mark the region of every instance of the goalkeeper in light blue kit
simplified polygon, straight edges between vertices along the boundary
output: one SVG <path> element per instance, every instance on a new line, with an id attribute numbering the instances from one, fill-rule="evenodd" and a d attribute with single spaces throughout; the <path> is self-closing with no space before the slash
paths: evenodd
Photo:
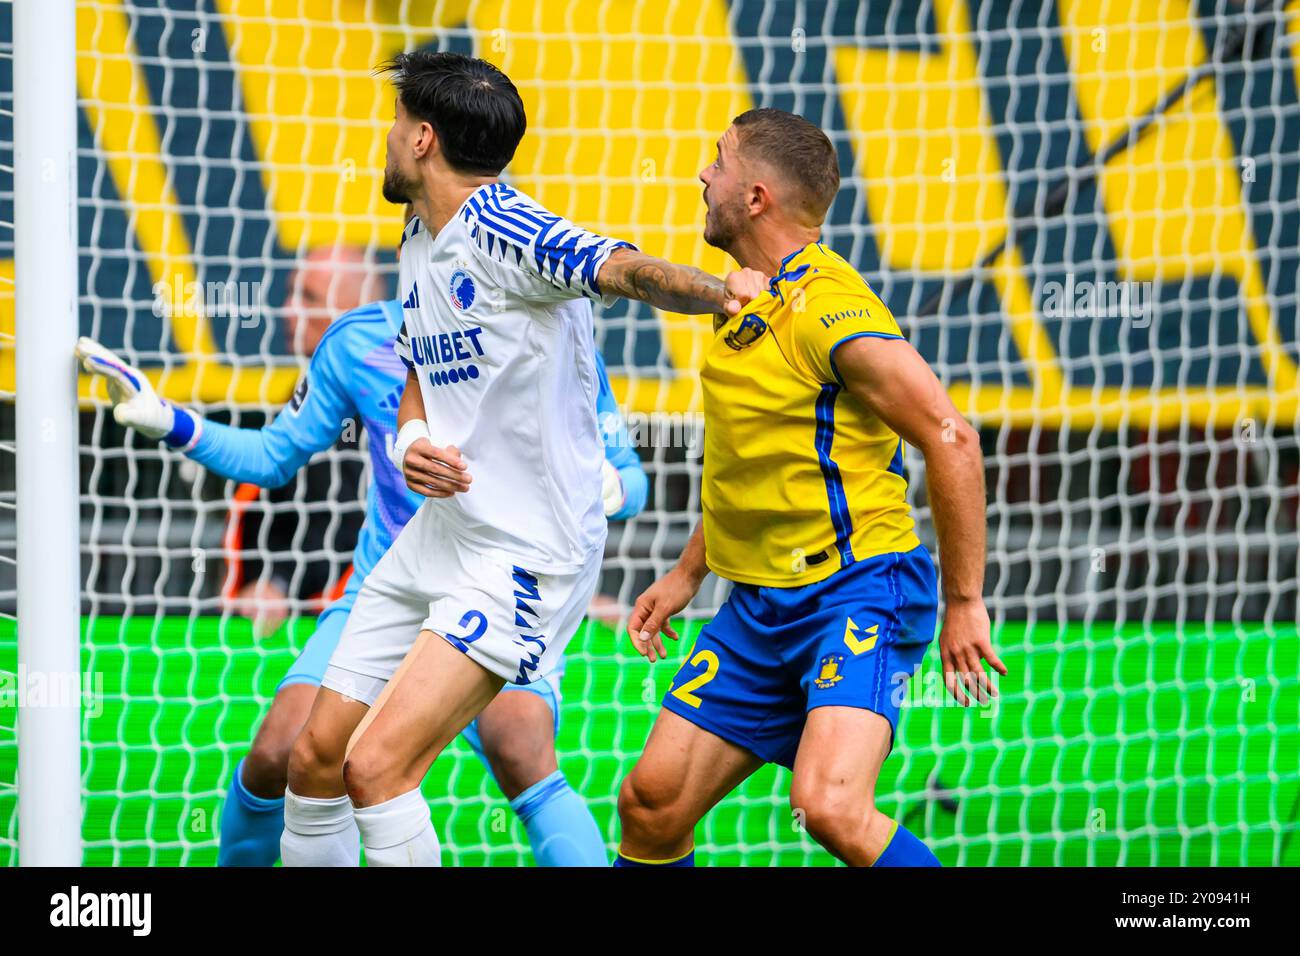
<path id="1" fill-rule="evenodd" d="M 91 339 L 81 338 L 76 349 L 87 371 L 107 376 L 116 421 L 162 441 L 225 478 L 270 487 L 285 484 L 313 455 L 334 446 L 346 419 L 358 419 L 369 434 L 371 474 L 366 517 L 353 554 L 353 571 L 343 596 L 320 614 L 314 634 L 280 684 L 248 757 L 237 765 L 222 814 L 218 863 L 224 866 L 272 866 L 278 858 L 284 811 L 284 791 L 290 748 L 308 716 L 320 682 L 362 583 L 423 499 L 410 490 L 389 456 L 407 371 L 392 347 L 403 320 L 401 303 L 384 300 L 352 309 L 330 324 L 288 406 L 264 429 L 240 429 L 209 421 L 157 397 L 145 376 Z M 604 866 L 609 864 L 603 840 L 589 809 L 558 768 L 554 742 L 559 720 L 558 668 L 555 679 L 524 685 L 509 684 L 462 734 L 491 773 L 525 826 L 536 862 L 544 866 Z M 606 448 L 604 502 L 607 517 L 622 520 L 638 514 L 645 502 L 648 481 L 630 442 L 597 350 L 599 381 L 597 411 Z"/>

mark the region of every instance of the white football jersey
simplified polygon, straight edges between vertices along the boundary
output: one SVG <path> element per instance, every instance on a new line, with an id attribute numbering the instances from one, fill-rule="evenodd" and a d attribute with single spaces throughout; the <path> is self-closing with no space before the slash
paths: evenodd
<path id="1" fill-rule="evenodd" d="M 511 556 L 535 572 L 574 569 L 605 543 L 606 523 L 600 496 L 604 446 L 597 422 L 592 300 L 600 297 L 596 273 L 614 248 L 631 245 L 588 232 L 553 214 L 500 181 L 479 187 L 435 236 L 415 217 L 404 230 L 398 277 L 405 321 L 394 348 L 409 369 L 417 371 L 429 430 L 436 446 L 457 446 L 473 479 L 468 492 L 426 501 L 422 507 L 437 508 L 460 540 L 487 551 Z"/>

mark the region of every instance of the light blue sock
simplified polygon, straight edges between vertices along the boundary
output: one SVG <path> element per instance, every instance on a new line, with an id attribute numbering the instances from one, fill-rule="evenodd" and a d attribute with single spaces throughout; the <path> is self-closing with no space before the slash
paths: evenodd
<path id="1" fill-rule="evenodd" d="M 516 797 L 510 804 L 525 827 L 536 862 L 540 866 L 608 866 L 608 859 L 603 839 L 586 803 L 569 785 L 562 772 L 557 770 Z"/>
<path id="2" fill-rule="evenodd" d="M 284 826 L 284 799 L 261 798 L 250 793 L 242 783 L 243 760 L 237 765 L 225 802 L 220 823 L 218 865 L 225 867 L 273 867 L 280 855 L 280 839 Z"/>
<path id="3" fill-rule="evenodd" d="M 620 853 L 616 856 L 613 866 L 628 868 L 653 867 L 695 867 L 694 853 L 693 849 L 682 857 L 664 861 L 654 861 L 642 860 L 626 857 Z"/>
<path id="4" fill-rule="evenodd" d="M 883 851 L 872 865 L 876 867 L 940 867 L 941 863 L 929 848 L 916 836 L 900 824 L 894 823 L 895 828 Z"/>

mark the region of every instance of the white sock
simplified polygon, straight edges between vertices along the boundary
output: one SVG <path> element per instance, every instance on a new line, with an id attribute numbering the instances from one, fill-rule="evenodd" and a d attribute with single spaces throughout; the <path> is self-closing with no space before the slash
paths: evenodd
<path id="1" fill-rule="evenodd" d="M 355 809 L 354 813 L 364 846 L 367 865 L 373 867 L 441 867 L 441 847 L 430 817 L 428 807 L 418 788 L 375 806 Z"/>
<path id="2" fill-rule="evenodd" d="M 285 828 L 281 838 L 281 860 L 284 867 L 356 867 L 360 865 L 359 834 L 351 802 L 346 795 L 333 798 L 319 798 L 301 797 L 286 789 L 284 811 Z"/>

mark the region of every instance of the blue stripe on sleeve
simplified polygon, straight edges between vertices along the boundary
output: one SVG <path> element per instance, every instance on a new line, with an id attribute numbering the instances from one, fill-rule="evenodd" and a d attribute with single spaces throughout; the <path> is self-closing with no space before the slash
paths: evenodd
<path id="1" fill-rule="evenodd" d="M 485 208 L 479 214 L 479 222 L 487 226 L 492 233 L 499 237 L 503 237 L 508 240 L 521 246 L 528 245 L 530 238 L 514 230 L 518 228 L 516 224 L 508 224 L 500 219 L 495 211 L 489 214 L 489 210 Z M 514 225 L 515 229 L 510 228 Z"/>
<path id="2" fill-rule="evenodd" d="M 903 339 L 904 337 L 898 334 L 869 331 L 863 331 L 847 335 L 833 343 L 828 350 L 828 359 L 833 373 L 841 386 L 846 385 L 834 361 L 835 351 L 842 345 L 851 340 L 864 337 L 886 339 Z"/>
<path id="3" fill-rule="evenodd" d="M 836 546 L 840 554 L 842 566 L 848 566 L 854 562 L 851 544 L 852 523 L 838 465 L 831 456 L 834 434 L 834 407 L 841 386 L 827 383 L 822 389 L 816 403 L 815 414 L 816 423 L 815 444 L 826 487 L 831 521 L 836 533 Z"/>
<path id="4" fill-rule="evenodd" d="M 902 478 L 906 481 L 906 473 L 904 463 L 904 443 L 900 438 L 895 452 L 888 467 L 888 471 Z"/>
<path id="5" fill-rule="evenodd" d="M 482 250 L 499 262 L 506 262 L 506 254 L 513 251 L 516 265 L 530 262 L 536 276 L 558 288 L 571 290 L 595 298 L 601 297 L 597 275 L 605 260 L 615 248 L 635 246 L 590 232 L 552 213 L 505 184 L 495 183 L 472 196 L 464 211 L 465 220 L 474 220 L 470 233 Z"/>

